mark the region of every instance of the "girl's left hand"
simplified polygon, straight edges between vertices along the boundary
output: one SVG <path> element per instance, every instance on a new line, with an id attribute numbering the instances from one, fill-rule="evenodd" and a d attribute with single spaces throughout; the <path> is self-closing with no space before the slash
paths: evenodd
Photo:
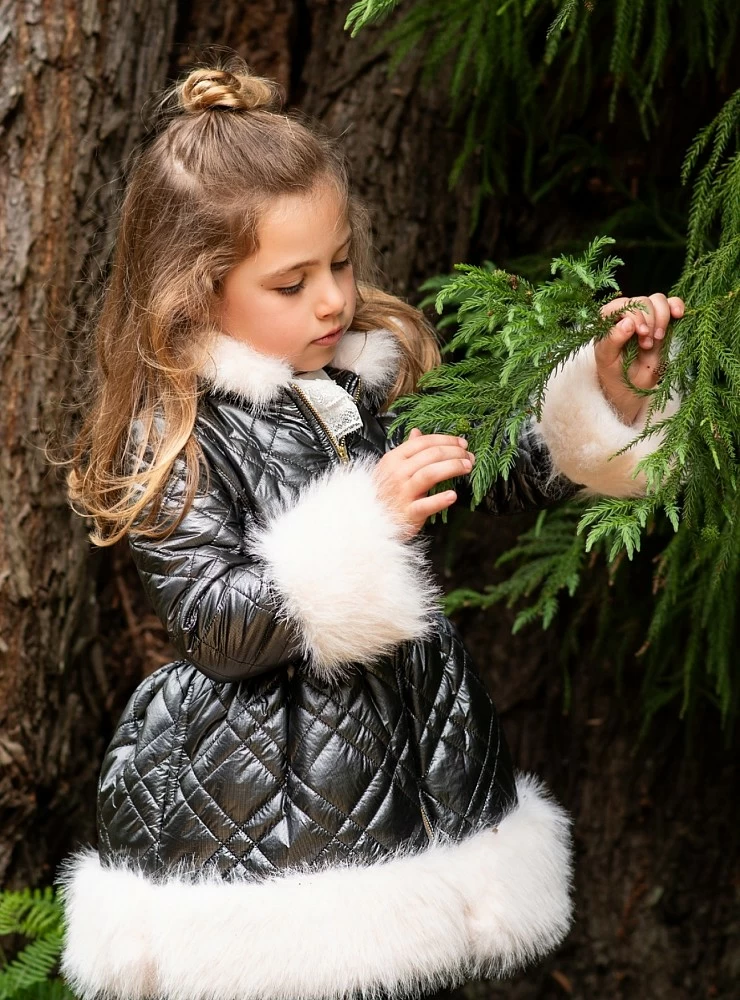
<path id="1" fill-rule="evenodd" d="M 645 398 L 638 395 L 624 383 L 622 371 L 622 350 L 632 336 L 637 336 L 639 351 L 629 370 L 630 381 L 638 388 L 647 389 L 654 387 L 659 382 L 663 341 L 670 320 L 683 317 L 685 306 L 683 300 L 676 297 L 668 298 L 660 292 L 649 296 L 615 299 L 602 307 L 601 314 L 607 316 L 620 311 L 623 315 L 607 336 L 594 345 L 598 378 L 604 395 L 626 424 L 634 424 L 645 403 Z M 640 303 L 644 309 L 624 309 L 628 303 Z"/>

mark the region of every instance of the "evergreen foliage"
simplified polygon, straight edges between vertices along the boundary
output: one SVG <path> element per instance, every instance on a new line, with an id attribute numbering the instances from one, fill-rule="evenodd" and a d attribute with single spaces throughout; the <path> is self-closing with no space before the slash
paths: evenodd
<path id="1" fill-rule="evenodd" d="M 19 935 L 29 941 L 12 959 L 0 948 L 0 1000 L 73 1000 L 73 995 L 61 978 L 52 976 L 60 957 L 63 938 L 63 912 L 60 899 L 51 887 L 40 889 L 27 889 L 15 891 L 0 891 L 0 938 Z"/>
<path id="2" fill-rule="evenodd" d="M 587 553 L 594 548 L 611 564 L 624 552 L 632 560 L 647 530 L 666 534 L 654 574 L 655 599 L 644 645 L 647 713 L 679 695 L 684 713 L 700 691 L 714 700 L 726 720 L 736 715 L 738 694 L 735 661 L 740 544 L 737 462 L 740 430 L 740 95 L 736 93 L 697 138 L 685 159 L 684 180 L 699 167 L 691 204 L 686 265 L 674 292 L 687 300 L 687 313 L 667 339 L 662 380 L 649 395 L 648 423 L 639 438 L 662 432 L 662 444 L 642 464 L 648 480 L 647 496 L 635 499 L 600 499 L 543 517 L 500 562 L 518 565 L 509 579 L 481 594 L 460 591 L 449 596 L 448 608 L 535 599 L 516 618 L 515 629 L 539 618 L 544 628 L 552 622 L 562 593 L 575 594 Z M 604 336 L 611 324 L 600 316 L 600 306 L 615 292 L 618 258 L 602 256 L 610 241 L 602 236 L 580 257 L 561 257 L 552 262 L 553 280 L 537 285 L 491 266 L 458 265 L 455 276 L 436 281 L 436 307 L 455 306 L 457 328 L 446 349 L 464 356 L 424 376 L 421 394 L 398 401 L 399 424 L 466 434 L 478 458 L 472 474 L 473 504 L 479 502 L 497 475 L 506 475 L 513 461 L 518 436 L 526 421 L 539 414 L 545 382 L 564 360 L 587 341 Z M 668 398 L 676 393 L 683 399 L 679 412 L 667 421 L 658 417 Z"/>
<path id="3" fill-rule="evenodd" d="M 685 65 L 684 83 L 689 83 L 708 67 L 717 80 L 723 79 L 731 62 L 740 25 L 740 6 L 733 0 L 652 0 L 477 0 L 415 0 L 403 4 L 401 18 L 384 36 L 381 43 L 392 47 L 391 71 L 415 51 L 423 49 L 425 80 L 434 81 L 449 67 L 452 119 L 465 115 L 465 138 L 450 179 L 453 185 L 472 154 L 480 156 L 481 182 L 479 202 L 495 188 L 506 192 L 511 122 L 524 135 L 526 190 L 531 194 L 536 148 L 557 146 L 557 138 L 584 114 L 596 81 L 607 76 L 612 80 L 607 120 L 614 121 L 620 94 L 626 92 L 647 136 L 660 118 L 654 97 L 672 57 Z M 346 24 L 354 36 L 364 27 L 382 21 L 398 4 L 392 0 L 358 0 L 349 11 Z"/>

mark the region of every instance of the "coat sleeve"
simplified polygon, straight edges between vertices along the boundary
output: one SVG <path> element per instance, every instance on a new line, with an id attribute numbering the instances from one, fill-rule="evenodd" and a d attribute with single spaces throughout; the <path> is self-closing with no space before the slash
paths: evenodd
<path id="1" fill-rule="evenodd" d="M 132 533 L 129 537 L 130 550 L 147 595 L 178 653 L 216 681 L 232 681 L 244 679 L 287 664 L 301 653 L 295 626 L 279 613 L 278 602 L 263 564 L 246 550 L 246 536 L 255 519 L 231 482 L 231 476 L 216 451 L 201 441 L 206 464 L 207 481 L 202 477 L 192 505 L 181 522 L 167 538 L 155 539 Z M 186 476 L 185 462 L 178 458 L 166 488 L 165 507 L 170 511 L 178 509 L 184 495 Z"/>
<path id="2" fill-rule="evenodd" d="M 334 467 L 290 490 L 287 496 L 254 514 L 233 482 L 234 474 L 216 448 L 201 442 L 208 465 L 208 489 L 200 489 L 185 517 L 168 538 L 157 540 L 134 535 L 129 544 L 146 591 L 178 652 L 215 680 L 240 680 L 294 662 L 326 681 L 344 676 L 353 664 L 369 663 L 393 651 L 401 643 L 429 635 L 438 606 L 438 594 L 420 546 L 406 540 L 377 493 L 371 465 L 361 462 Z M 185 467 L 176 466 L 166 497 L 176 503 L 185 488 Z"/>
<path id="3" fill-rule="evenodd" d="M 576 495 L 587 496 L 636 497 L 644 494 L 646 487 L 645 475 L 637 469 L 639 462 L 657 449 L 662 439 L 660 431 L 632 445 L 644 428 L 647 406 L 633 425 L 626 425 L 604 396 L 599 384 L 593 346 L 588 344 L 569 359 L 550 379 L 546 387 L 540 421 L 525 426 L 519 441 L 516 461 L 507 479 L 497 479 L 485 499 L 485 508 L 498 515 L 543 508 Z M 679 402 L 672 399 L 664 411 L 655 417 L 654 424 L 677 412 Z"/>

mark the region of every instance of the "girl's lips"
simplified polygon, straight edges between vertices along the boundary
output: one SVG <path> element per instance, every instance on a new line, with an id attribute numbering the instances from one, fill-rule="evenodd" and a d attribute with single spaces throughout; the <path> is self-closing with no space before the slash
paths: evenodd
<path id="1" fill-rule="evenodd" d="M 312 342 L 315 344 L 321 346 L 332 346 L 340 340 L 343 334 L 343 329 L 340 328 Z"/>

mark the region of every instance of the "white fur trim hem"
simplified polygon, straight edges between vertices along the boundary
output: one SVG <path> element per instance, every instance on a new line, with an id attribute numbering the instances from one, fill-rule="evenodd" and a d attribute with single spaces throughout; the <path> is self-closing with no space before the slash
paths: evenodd
<path id="1" fill-rule="evenodd" d="M 79 852 L 68 861 L 58 881 L 64 886 L 66 927 L 61 971 L 80 1000 L 102 997 L 131 1000 L 337 1000 L 353 993 L 414 992 L 484 975 L 505 974 L 559 945 L 571 922 L 569 821 L 562 809 L 545 794 L 535 778 L 519 776 L 519 805 L 493 829 L 482 830 L 461 843 L 435 843 L 419 854 L 397 855 L 369 866 L 348 865 L 311 872 L 294 871 L 262 882 L 227 880 L 212 874 L 191 880 L 181 873 L 156 880 L 129 864 L 101 865 L 94 850 Z"/>
<path id="2" fill-rule="evenodd" d="M 621 454 L 615 454 L 628 446 L 644 430 L 644 422 L 630 426 L 624 424 L 606 399 L 599 384 L 593 347 L 590 343 L 572 356 L 549 380 L 542 409 L 541 419 L 534 428 L 550 451 L 554 475 L 562 474 L 575 483 L 584 485 L 587 493 L 618 497 L 638 496 L 645 494 L 646 484 L 644 473 L 635 471 L 638 463 L 657 449 L 661 440 L 660 432 L 636 443 Z M 653 418 L 655 422 L 671 415 L 678 409 L 678 402 L 672 401 L 667 409 Z"/>
<path id="3" fill-rule="evenodd" d="M 401 531 L 378 496 L 371 467 L 360 463 L 335 469 L 304 487 L 295 505 L 276 514 L 262 531 L 254 533 L 251 549 L 265 564 L 265 571 L 277 593 L 285 616 L 297 625 L 305 654 L 313 669 L 325 677 L 342 676 L 350 663 L 367 663 L 387 653 L 404 641 L 422 638 L 429 633 L 437 603 L 437 593 L 420 546 L 401 539 Z"/>

